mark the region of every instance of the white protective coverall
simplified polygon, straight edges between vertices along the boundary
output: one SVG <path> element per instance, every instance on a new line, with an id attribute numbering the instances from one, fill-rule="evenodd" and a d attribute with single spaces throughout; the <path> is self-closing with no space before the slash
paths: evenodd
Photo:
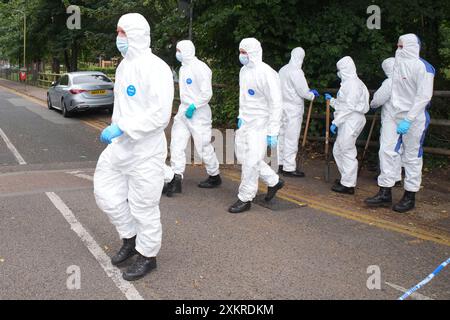
<path id="1" fill-rule="evenodd" d="M 150 45 L 150 27 L 145 18 L 139 14 L 134 13 L 121 16 L 118 25 L 126 32 L 129 48 L 116 71 L 114 91 L 114 110 L 111 123 L 117 124 L 124 134 L 114 140 L 103 152 L 98 161 L 94 177 L 94 192 L 97 204 L 107 215 L 116 228 L 121 238 L 130 238 L 136 235 L 136 250 L 145 257 L 155 257 L 160 250 L 162 231 L 159 204 L 164 181 L 164 166 L 167 153 L 167 144 L 164 131 L 170 120 L 174 92 L 174 88 L 171 69 L 165 62 L 151 52 Z"/>
<path id="2" fill-rule="evenodd" d="M 402 165 L 405 169 L 404 189 L 408 192 L 418 192 L 421 184 L 423 160 L 423 144 L 430 119 L 427 108 L 432 100 L 435 70 L 428 62 L 420 58 L 420 39 L 412 33 L 399 37 L 399 44 L 403 44 L 403 49 L 397 50 L 392 82 L 391 104 L 393 108 L 386 109 L 383 124 L 384 130 L 382 150 L 380 150 L 380 162 L 381 174 L 378 180 L 379 187 L 393 187 L 396 179 L 395 168 L 395 157 L 393 152 L 401 152 Z M 410 130 L 404 135 L 398 135 L 396 130 L 399 123 L 405 119 L 411 122 Z"/>
<path id="3" fill-rule="evenodd" d="M 382 171 L 380 168 L 381 174 L 379 177 L 379 184 L 385 185 L 385 177 L 388 176 L 390 180 L 392 176 L 397 181 L 401 181 L 401 156 L 394 150 L 399 136 L 395 136 L 396 131 L 396 123 L 389 120 L 393 111 L 393 107 L 391 102 L 392 84 L 392 79 L 395 61 L 395 58 L 391 57 L 383 61 L 382 68 L 388 78 L 383 82 L 380 88 L 376 91 L 370 104 L 371 108 L 377 108 L 382 106 L 381 115 L 380 149 L 379 151 L 380 167 L 384 168 Z M 388 154 L 388 157 L 384 157 L 383 154 Z"/>
<path id="4" fill-rule="evenodd" d="M 192 134 L 194 145 L 197 153 L 205 164 L 208 175 L 215 176 L 220 173 L 218 160 L 211 142 L 212 136 L 212 116 L 209 102 L 213 95 L 212 86 L 212 73 L 209 67 L 195 56 L 195 48 L 193 43 L 188 40 L 182 40 L 177 45 L 177 49 L 179 49 L 182 55 L 182 65 L 179 72 L 179 86 L 181 103 L 172 127 L 170 148 L 171 154 L 171 167 L 175 174 L 183 175 L 186 164 L 186 157 L 185 150 Z M 191 104 L 194 104 L 196 108 L 192 118 L 188 119 L 185 115 L 186 111 Z"/>
<path id="5" fill-rule="evenodd" d="M 299 47 L 292 50 L 290 62 L 280 69 L 279 73 L 281 83 L 283 102 L 283 107 L 282 124 L 280 130 L 278 149 L 278 164 L 283 166 L 283 171 L 292 172 L 296 170 L 296 156 L 298 151 L 298 147 L 304 111 L 304 99 L 313 100 L 315 96 L 311 93 L 302 68 L 305 55 L 305 51 Z"/>
<path id="6" fill-rule="evenodd" d="M 339 171 L 341 175 L 341 184 L 346 187 L 356 187 L 358 166 L 356 142 L 366 123 L 365 113 L 369 111 L 369 93 L 367 88 L 363 82 L 357 77 L 356 67 L 352 58 L 347 56 L 337 62 L 337 68 L 340 72 L 341 76 L 341 86 L 336 99 L 331 99 L 330 104 L 335 110 L 333 124 L 338 127 L 338 133 L 333 150 L 333 154 Z"/>
<path id="7" fill-rule="evenodd" d="M 274 171 L 264 160 L 267 149 L 267 136 L 278 136 L 281 124 L 282 108 L 282 99 L 280 79 L 278 73 L 262 61 L 262 48 L 260 42 L 253 38 L 246 38 L 241 41 L 239 48 L 245 50 L 249 57 L 249 63 L 241 68 L 240 75 L 239 117 L 242 121 L 242 126 L 236 131 L 235 150 L 237 159 L 242 165 L 241 182 L 238 197 L 242 202 L 251 202 L 256 195 L 258 187 L 258 180 L 260 176 L 264 183 L 271 187 L 275 186 L 279 181 L 279 177 Z"/>
<path id="8" fill-rule="evenodd" d="M 164 166 L 164 182 L 167 183 L 171 182 L 172 181 L 174 177 L 174 173 L 170 166 L 169 167 L 166 163 Z"/>

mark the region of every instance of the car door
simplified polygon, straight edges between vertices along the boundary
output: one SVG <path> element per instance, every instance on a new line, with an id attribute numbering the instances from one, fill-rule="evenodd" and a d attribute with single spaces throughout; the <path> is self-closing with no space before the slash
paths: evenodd
<path id="1" fill-rule="evenodd" d="M 59 103 L 57 98 L 56 89 L 59 84 L 60 80 L 61 79 L 59 79 L 55 81 L 54 85 L 51 86 L 48 91 L 50 99 L 51 99 L 52 104 L 54 107 L 58 107 Z"/>
<path id="2" fill-rule="evenodd" d="M 58 107 L 62 109 L 62 105 L 61 103 L 62 99 L 64 96 L 66 91 L 67 91 L 69 83 L 69 76 L 66 74 L 65 74 L 60 78 L 59 82 L 55 88 L 55 101 L 52 100 Z"/>

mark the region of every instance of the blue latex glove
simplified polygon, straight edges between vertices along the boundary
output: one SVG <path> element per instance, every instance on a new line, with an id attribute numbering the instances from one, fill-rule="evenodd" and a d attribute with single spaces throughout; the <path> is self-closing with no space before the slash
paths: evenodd
<path id="1" fill-rule="evenodd" d="M 409 131 L 411 124 L 411 122 L 405 119 L 398 124 L 397 129 L 397 133 L 400 134 L 407 134 L 408 130 Z"/>
<path id="2" fill-rule="evenodd" d="M 243 123 L 242 119 L 238 118 L 237 128 L 239 129 L 242 125 Z"/>
<path id="3" fill-rule="evenodd" d="M 194 104 L 191 104 L 188 108 L 185 113 L 185 116 L 189 119 L 191 119 L 193 116 L 194 112 L 196 109 L 196 108 Z"/>
<path id="4" fill-rule="evenodd" d="M 333 135 L 335 135 L 337 131 L 338 127 L 334 124 L 333 123 L 330 127 L 330 130 Z"/>
<path id="5" fill-rule="evenodd" d="M 331 100 L 333 97 L 332 98 L 331 94 L 327 93 L 325 93 L 325 96 L 324 94 L 326 100 Z"/>
<path id="6" fill-rule="evenodd" d="M 267 145 L 271 147 L 272 147 L 272 148 L 277 146 L 278 139 L 277 136 L 267 136 Z"/>
<path id="7" fill-rule="evenodd" d="M 112 139 L 116 138 L 122 135 L 124 133 L 123 132 L 116 124 L 112 124 L 103 130 L 101 134 L 100 139 L 102 143 L 108 144 L 112 143 Z"/>
<path id="8" fill-rule="evenodd" d="M 309 92 L 313 93 L 315 97 L 316 98 L 320 97 L 320 96 L 319 92 L 315 89 L 311 89 Z"/>

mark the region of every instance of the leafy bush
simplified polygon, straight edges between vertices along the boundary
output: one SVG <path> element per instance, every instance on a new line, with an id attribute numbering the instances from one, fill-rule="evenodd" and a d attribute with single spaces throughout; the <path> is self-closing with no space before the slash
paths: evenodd
<path id="1" fill-rule="evenodd" d="M 115 73 L 116 68 L 114 67 L 103 68 L 94 66 L 83 66 L 85 67 L 80 67 L 80 71 L 93 71 L 100 72 L 104 73 L 108 75 L 114 75 Z"/>

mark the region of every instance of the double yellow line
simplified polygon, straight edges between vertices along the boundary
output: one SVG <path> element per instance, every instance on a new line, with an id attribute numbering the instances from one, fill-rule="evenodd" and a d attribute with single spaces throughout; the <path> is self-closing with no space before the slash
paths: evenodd
<path id="1" fill-rule="evenodd" d="M 282 199 L 301 206 L 308 206 L 319 211 L 316 212 L 323 212 L 362 223 L 372 226 L 400 233 L 423 240 L 429 241 L 447 246 L 450 246 L 450 237 L 445 235 L 439 234 L 416 227 L 409 226 L 389 221 L 381 218 L 358 212 L 344 209 L 333 206 L 326 203 L 321 199 L 310 196 L 306 197 L 302 197 L 292 191 L 288 187 L 279 191 L 277 196 Z M 222 175 L 231 180 L 237 182 L 241 181 L 238 173 L 232 173 L 228 170 Z M 260 187 L 260 191 L 264 192 L 263 188 Z"/>
<path id="2" fill-rule="evenodd" d="M 90 126 L 100 131 L 101 131 L 107 127 L 109 125 L 101 121 L 97 120 L 81 120 L 81 121 L 89 126 Z"/>

